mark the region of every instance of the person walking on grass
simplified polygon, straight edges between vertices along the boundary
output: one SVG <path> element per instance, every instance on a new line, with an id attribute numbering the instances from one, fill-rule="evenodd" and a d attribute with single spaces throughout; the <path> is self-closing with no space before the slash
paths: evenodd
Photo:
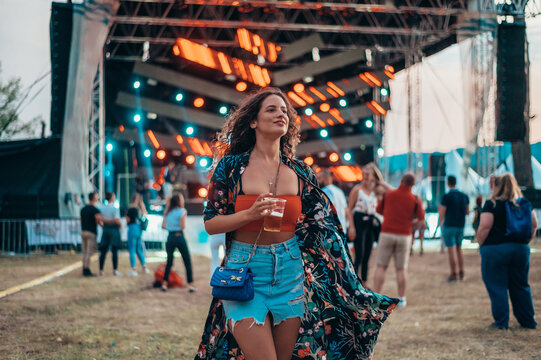
<path id="1" fill-rule="evenodd" d="M 425 213 L 420 199 L 412 193 L 411 189 L 415 183 L 415 177 L 412 173 L 407 173 L 402 177 L 400 185 L 397 189 L 386 192 L 377 206 L 376 211 L 384 216 L 376 256 L 376 261 L 377 265 L 374 278 L 374 291 L 380 293 L 385 279 L 385 273 L 391 258 L 394 256 L 399 300 L 398 306 L 406 306 L 407 269 L 412 236 L 414 217 L 420 222 L 425 220 Z"/>
<path id="2" fill-rule="evenodd" d="M 139 259 L 144 273 L 148 273 L 151 272 L 147 269 L 146 262 L 144 245 L 142 239 L 142 216 L 146 215 L 147 213 L 141 194 L 137 193 L 132 194 L 130 206 L 127 212 L 126 219 L 128 226 L 128 252 L 129 252 L 131 271 L 127 274 L 130 276 L 137 276 L 136 265 L 136 254 Z"/>
<path id="3" fill-rule="evenodd" d="M 101 208 L 101 212 L 103 215 L 103 231 L 99 245 L 100 254 L 99 261 L 99 275 L 103 277 L 104 273 L 103 270 L 107 253 L 111 248 L 113 267 L 113 276 L 120 276 L 123 274 L 118 269 L 118 251 L 122 245 L 120 233 L 121 222 L 119 209 L 114 206 L 115 194 L 111 192 L 106 192 L 105 197 L 108 204 Z"/>
<path id="4" fill-rule="evenodd" d="M 190 255 L 187 243 L 183 233 L 186 226 L 187 211 L 184 206 L 184 197 L 180 194 L 175 194 L 169 199 L 164 212 L 162 228 L 167 230 L 169 233 L 166 244 L 167 262 L 161 287 L 162 291 L 167 291 L 168 287 L 168 282 L 170 271 L 173 265 L 174 255 L 175 249 L 178 249 L 183 259 L 186 271 L 187 281 L 190 293 L 197 291 L 193 284 L 193 275 Z"/>
<path id="5" fill-rule="evenodd" d="M 535 212 L 531 211 L 531 204 L 524 199 L 521 191 L 513 175 L 507 173 L 495 179 L 494 191 L 492 197 L 485 204 L 480 217 L 480 222 L 477 232 L 477 240 L 480 246 L 481 264 L 481 274 L 490 298 L 492 314 L 494 319 L 492 326 L 501 329 L 507 329 L 509 325 L 509 297 L 512 304 L 514 315 L 521 326 L 530 329 L 536 329 L 537 323 L 534 318 L 534 310 L 530 286 L 528 282 L 530 263 L 530 250 L 529 243 L 535 236 L 538 221 Z M 516 211 L 522 216 L 518 221 L 513 215 Z M 515 231 L 508 231 L 514 227 Z"/>
<path id="6" fill-rule="evenodd" d="M 91 192 L 88 197 L 89 203 L 81 209 L 80 213 L 82 245 L 82 255 L 83 259 L 82 262 L 83 266 L 82 271 L 82 276 L 91 277 L 95 276 L 90 269 L 90 259 L 97 247 L 97 225 L 103 226 L 103 217 L 99 209 L 95 206 L 98 201 L 98 192 Z"/>
<path id="7" fill-rule="evenodd" d="M 450 269 L 450 274 L 448 278 L 448 282 L 451 282 L 464 279 L 464 256 L 461 248 L 464 235 L 465 218 L 469 213 L 469 198 L 463 193 L 456 189 L 456 177 L 451 175 L 447 179 L 447 184 L 450 190 L 447 194 L 444 195 L 438 210 L 439 216 L 439 225 L 442 226 L 442 235 L 444 243 L 448 253 Z"/>

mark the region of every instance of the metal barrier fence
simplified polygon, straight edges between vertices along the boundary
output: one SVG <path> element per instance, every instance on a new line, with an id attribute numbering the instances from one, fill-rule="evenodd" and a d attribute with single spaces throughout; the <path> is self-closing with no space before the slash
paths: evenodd
<path id="1" fill-rule="evenodd" d="M 64 250 L 71 250 L 80 251 L 81 241 L 81 227 L 79 219 L 0 219 L 0 256 L 13 255 L 28 255 L 38 253 L 52 253 Z M 145 244 L 146 250 L 164 250 L 167 237 L 167 232 L 158 226 L 149 226 L 148 230 L 143 232 L 142 238 Z M 123 244 L 123 248 L 127 248 L 127 226 L 122 218 L 121 237 Z M 98 241 L 101 235 L 101 228 L 98 226 Z"/>

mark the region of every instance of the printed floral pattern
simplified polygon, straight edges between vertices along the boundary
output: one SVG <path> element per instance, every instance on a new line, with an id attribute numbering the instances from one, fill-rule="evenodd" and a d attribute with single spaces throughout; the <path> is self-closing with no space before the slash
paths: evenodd
<path id="1" fill-rule="evenodd" d="M 319 187 L 314 172 L 301 161 L 282 156 L 282 162 L 291 168 L 305 183 L 301 196 L 302 204 L 302 212 L 295 231 L 298 238 L 304 262 L 305 278 L 304 282 L 305 302 L 305 316 L 302 322 L 292 359 L 323 359 L 327 360 L 362 359 L 371 359 L 379 332 L 383 323 L 398 303 L 398 299 L 390 298 L 364 289 L 354 271 L 351 259 L 347 250 L 344 246 L 344 235 L 334 208 L 325 194 Z M 242 154 L 224 157 L 217 166 L 210 182 L 207 206 L 204 212 L 204 221 L 221 214 L 233 214 L 240 176 L 248 164 L 250 151 Z M 226 331 L 224 311 L 220 299 L 213 299 L 204 329 L 202 339 L 195 360 L 210 359 L 220 360 L 245 359 L 232 334 Z M 227 233 L 226 238 L 226 247 L 230 244 L 233 233 Z"/>

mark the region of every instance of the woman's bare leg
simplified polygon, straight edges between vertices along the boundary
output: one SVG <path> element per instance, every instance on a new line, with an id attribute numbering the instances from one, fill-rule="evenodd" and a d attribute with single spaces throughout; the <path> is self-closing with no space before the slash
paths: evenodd
<path id="1" fill-rule="evenodd" d="M 290 360 L 296 343 L 299 331 L 301 325 L 301 321 L 299 317 L 290 318 L 283 321 L 276 325 L 272 330 L 272 334 L 273 334 L 275 351 L 277 356 L 277 360 Z"/>
<path id="2" fill-rule="evenodd" d="M 272 322 L 268 314 L 263 325 L 255 324 L 254 318 L 246 318 L 235 322 L 233 328 L 233 334 L 243 353 L 246 359 L 247 360 L 277 360 L 274 341 L 273 339 Z M 228 326 L 231 330 L 231 321 Z"/>

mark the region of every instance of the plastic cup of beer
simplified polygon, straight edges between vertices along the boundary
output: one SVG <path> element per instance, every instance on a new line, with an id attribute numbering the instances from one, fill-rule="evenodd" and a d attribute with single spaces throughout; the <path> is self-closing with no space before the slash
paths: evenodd
<path id="1" fill-rule="evenodd" d="M 266 198 L 263 200 L 273 200 L 273 205 L 272 210 L 270 214 L 264 217 L 264 230 L 271 232 L 279 232 L 281 227 L 282 220 L 284 213 L 286 203 L 286 199 L 272 198 Z"/>

